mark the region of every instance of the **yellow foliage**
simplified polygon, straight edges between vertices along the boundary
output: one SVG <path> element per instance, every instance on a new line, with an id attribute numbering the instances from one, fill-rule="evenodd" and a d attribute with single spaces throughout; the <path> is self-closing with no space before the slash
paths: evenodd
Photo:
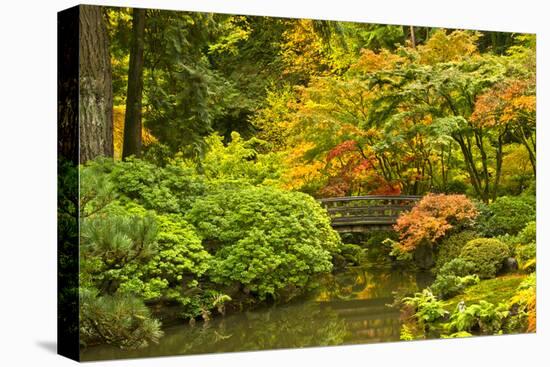
<path id="1" fill-rule="evenodd" d="M 516 304 L 523 308 L 527 315 L 527 332 L 536 332 L 536 275 L 537 274 L 533 273 L 519 286 L 519 290 L 510 301 L 510 304 Z"/>
<path id="2" fill-rule="evenodd" d="M 303 157 L 306 152 L 314 147 L 313 143 L 308 142 L 297 145 L 289 151 L 284 162 L 286 169 L 282 176 L 283 188 L 289 190 L 295 190 L 314 182 L 321 180 L 323 176 L 322 172 L 321 172 L 325 165 L 323 161 L 304 162 Z"/>
<path id="3" fill-rule="evenodd" d="M 323 41 L 314 29 L 313 21 L 309 19 L 300 19 L 294 22 L 294 27 L 290 30 L 284 33 L 285 42 L 282 47 L 282 58 L 286 66 L 283 74 L 294 74 L 300 77 L 310 78 L 315 75 L 323 75 L 329 70 L 328 59 L 324 49 Z"/>
<path id="4" fill-rule="evenodd" d="M 420 62 L 424 64 L 431 64 L 431 65 L 442 62 L 460 61 L 462 59 L 477 53 L 477 48 L 476 43 L 480 34 L 464 31 L 459 31 L 457 30 L 448 35 L 444 30 L 437 30 L 424 45 L 418 46 L 418 52 L 420 56 Z"/>
<path id="5" fill-rule="evenodd" d="M 114 156 L 115 160 L 120 160 L 122 156 L 122 151 L 124 132 L 125 106 L 119 106 L 113 106 L 113 134 Z M 146 129 L 142 127 L 142 142 L 143 146 L 146 146 L 157 141 L 157 139 Z"/>

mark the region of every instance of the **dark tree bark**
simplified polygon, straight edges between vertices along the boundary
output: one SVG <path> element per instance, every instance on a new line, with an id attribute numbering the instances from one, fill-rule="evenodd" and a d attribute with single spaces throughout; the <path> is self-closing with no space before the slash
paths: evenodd
<path id="1" fill-rule="evenodd" d="M 133 9 L 132 34 L 132 39 L 130 49 L 130 55 L 128 75 L 128 82 L 126 106 L 122 159 L 133 155 L 137 157 L 141 156 L 142 138 L 142 105 L 144 49 L 144 34 L 146 13 L 146 9 Z"/>
<path id="2" fill-rule="evenodd" d="M 100 156 L 113 157 L 113 107 L 111 64 L 109 49 L 108 36 L 103 19 L 101 7 L 95 6 L 81 5 L 80 10 L 80 55 L 79 59 L 80 71 L 80 96 L 79 100 L 80 138 L 80 162 L 82 163 Z"/>
<path id="3" fill-rule="evenodd" d="M 59 156 L 76 166 L 79 162 L 78 115 L 79 87 L 79 39 L 78 35 L 79 23 L 79 9 L 76 7 L 63 11 L 58 14 L 58 86 L 57 90 L 58 102 L 58 152 Z"/>

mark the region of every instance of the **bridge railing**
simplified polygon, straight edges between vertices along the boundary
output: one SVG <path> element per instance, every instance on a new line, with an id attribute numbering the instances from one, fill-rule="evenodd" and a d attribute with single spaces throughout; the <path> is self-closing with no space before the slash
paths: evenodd
<path id="1" fill-rule="evenodd" d="M 395 196 L 373 195 L 361 196 L 339 197 L 320 199 L 321 205 L 325 207 L 331 219 L 333 226 L 374 225 L 390 225 L 395 223 L 400 213 L 410 210 L 422 196 L 410 195 Z"/>

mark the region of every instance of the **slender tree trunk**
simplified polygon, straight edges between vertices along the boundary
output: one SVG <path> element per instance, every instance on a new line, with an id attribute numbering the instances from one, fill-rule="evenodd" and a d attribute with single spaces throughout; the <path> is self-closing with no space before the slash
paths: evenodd
<path id="1" fill-rule="evenodd" d="M 495 181 L 494 183 L 492 199 L 495 200 L 498 194 L 498 189 L 500 184 L 500 180 L 502 172 L 503 150 L 503 139 L 504 133 L 498 136 L 498 143 L 496 151 L 496 166 Z"/>
<path id="2" fill-rule="evenodd" d="M 519 139 L 525 147 L 529 155 L 529 159 L 532 167 L 534 176 L 536 177 L 536 154 L 535 156 L 536 147 L 535 143 L 532 137 L 532 134 L 530 139 L 532 144 L 532 147 L 530 146 L 528 138 L 527 138 L 524 130 L 521 126 L 518 128 L 519 132 L 520 133 L 516 134 L 519 138 Z"/>
<path id="3" fill-rule="evenodd" d="M 410 30 L 411 44 L 414 50 L 416 47 L 416 42 L 414 26 L 410 26 Z"/>
<path id="4" fill-rule="evenodd" d="M 128 82 L 126 106 L 123 147 L 122 156 L 123 159 L 132 155 L 139 157 L 141 156 L 142 140 L 142 104 L 144 49 L 144 34 L 146 13 L 146 9 L 138 9 L 133 9 L 132 34 L 132 40 L 130 50 L 130 55 L 128 75 Z"/>
<path id="5" fill-rule="evenodd" d="M 109 49 L 108 37 L 100 6 L 81 5 L 80 10 L 80 32 L 79 61 L 80 71 L 79 80 L 80 84 L 79 99 L 79 118 L 80 126 L 79 130 L 80 142 L 80 162 L 82 163 L 100 156 L 113 157 L 113 124 L 111 64 Z"/>

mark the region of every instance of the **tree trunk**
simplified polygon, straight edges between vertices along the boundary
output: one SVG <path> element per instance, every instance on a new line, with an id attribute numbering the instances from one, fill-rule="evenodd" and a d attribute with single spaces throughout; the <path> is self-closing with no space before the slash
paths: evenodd
<path id="1" fill-rule="evenodd" d="M 139 157 L 141 156 L 142 138 L 142 102 L 143 80 L 143 66 L 144 60 L 143 56 L 144 50 L 144 34 L 146 13 L 146 9 L 133 9 L 132 34 L 132 40 L 130 50 L 130 55 L 128 75 L 128 82 L 126 106 L 125 119 L 123 148 L 122 155 L 123 159 L 132 155 Z"/>
<path id="2" fill-rule="evenodd" d="M 79 38 L 78 34 L 79 24 L 79 11 L 77 7 L 59 13 L 58 18 L 58 51 L 57 55 L 58 85 L 57 91 L 58 103 L 58 155 L 71 162 L 75 167 L 79 162 L 79 147 L 78 112 L 79 90 Z"/>
<path id="3" fill-rule="evenodd" d="M 107 32 L 102 17 L 101 7 L 95 6 L 81 5 L 80 10 L 80 55 L 79 59 L 80 71 L 79 115 L 80 125 L 80 163 L 102 156 L 113 157 L 113 124 L 111 64 Z"/>
<path id="4" fill-rule="evenodd" d="M 414 26 L 410 26 L 410 30 L 411 44 L 413 49 L 416 49 L 416 44 L 415 33 Z"/>

